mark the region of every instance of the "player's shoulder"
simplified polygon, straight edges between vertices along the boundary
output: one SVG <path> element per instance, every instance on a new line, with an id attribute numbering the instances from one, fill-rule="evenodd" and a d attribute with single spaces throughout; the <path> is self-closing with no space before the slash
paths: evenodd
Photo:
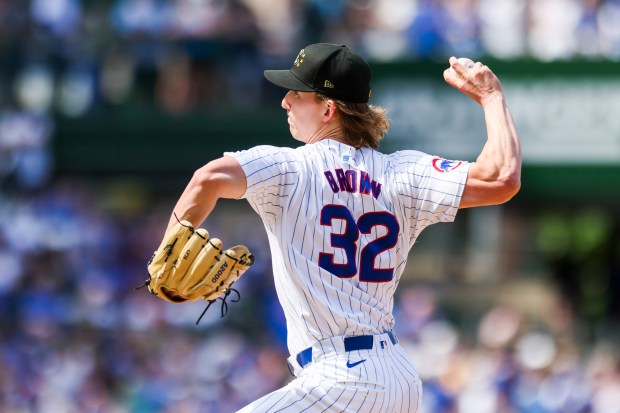
<path id="1" fill-rule="evenodd" d="M 392 153 L 386 155 L 394 158 L 411 157 L 418 158 L 422 158 L 430 156 L 432 156 L 424 152 L 417 150 L 410 149 L 407 149 L 403 150 L 399 150 Z"/>
<path id="2" fill-rule="evenodd" d="M 291 153 L 295 151 L 295 149 L 294 148 L 286 147 L 271 145 L 258 145 L 251 148 L 247 150 L 250 150 L 255 152 L 270 153 Z"/>
<path id="3" fill-rule="evenodd" d="M 237 157 L 247 157 L 259 159 L 274 160 L 290 160 L 294 158 L 296 154 L 296 149 L 287 147 L 283 147 L 271 145 L 258 145 L 253 147 L 235 152 L 227 152 L 226 155 Z"/>
<path id="4" fill-rule="evenodd" d="M 401 165 L 420 164 L 429 163 L 432 158 L 432 156 L 426 153 L 416 150 L 400 150 L 386 155 L 389 164 L 393 167 L 397 167 Z"/>

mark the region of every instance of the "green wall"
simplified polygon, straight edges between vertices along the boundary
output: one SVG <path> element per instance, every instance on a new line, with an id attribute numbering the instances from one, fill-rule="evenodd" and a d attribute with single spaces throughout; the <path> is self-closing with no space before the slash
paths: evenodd
<path id="1" fill-rule="evenodd" d="M 252 111 L 237 111 L 223 106 L 219 108 L 202 108 L 190 114 L 175 116 L 147 107 L 120 107 L 96 112 L 79 118 L 56 118 L 53 145 L 57 173 L 88 175 L 98 179 L 129 177 L 153 183 L 154 189 L 166 189 L 165 182 L 177 189 L 179 181 L 185 182 L 194 170 L 225 151 L 241 149 L 260 144 L 291 146 L 299 145 L 289 135 L 284 111 L 279 106 L 279 97 L 271 90 L 264 109 Z M 612 156 L 612 161 L 575 163 L 525 159 L 522 190 L 517 198 L 524 201 L 567 200 L 585 199 L 597 202 L 620 202 L 620 158 L 616 162 Z M 513 62 L 486 62 L 500 77 L 512 81 L 534 79 L 574 79 L 577 83 L 582 79 L 598 79 L 616 82 L 620 79 L 620 62 L 598 62 L 544 63 L 529 61 Z M 441 76 L 446 64 L 434 62 L 402 62 L 398 64 L 372 64 L 375 82 L 381 84 L 395 79 L 415 82 L 421 79 L 434 79 L 438 87 L 445 88 Z M 390 147 L 389 134 L 383 149 L 389 152 L 400 147 Z M 614 109 L 610 107 L 610 116 L 617 117 L 620 104 Z M 614 142 L 620 142 L 620 134 L 612 130 Z M 473 150 L 477 151 L 482 143 L 475 143 Z M 419 148 L 413 140 L 411 148 Z"/>

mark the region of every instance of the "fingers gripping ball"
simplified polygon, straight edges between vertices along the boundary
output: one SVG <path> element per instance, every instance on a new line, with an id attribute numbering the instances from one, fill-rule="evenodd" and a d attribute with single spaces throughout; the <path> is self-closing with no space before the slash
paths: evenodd
<path id="1" fill-rule="evenodd" d="M 180 221 L 165 236 L 160 246 L 147 266 L 149 275 L 148 288 L 150 292 L 167 301 L 174 303 L 201 300 L 212 301 L 227 293 L 230 287 L 254 262 L 253 256 L 245 246 L 237 246 L 223 251 L 221 240 L 209 237 L 209 233 L 204 229 L 195 230 L 188 221 Z"/>
<path id="2" fill-rule="evenodd" d="M 474 61 L 470 59 L 465 57 L 462 57 L 457 59 L 460 64 L 464 67 L 465 67 L 465 72 L 470 69 L 474 67 Z M 451 66 L 450 68 L 450 72 L 454 75 L 456 76 L 460 76 Z"/>

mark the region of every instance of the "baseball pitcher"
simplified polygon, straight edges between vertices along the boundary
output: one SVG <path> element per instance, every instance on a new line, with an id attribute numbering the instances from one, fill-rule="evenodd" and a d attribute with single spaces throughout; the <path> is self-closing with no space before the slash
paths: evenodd
<path id="1" fill-rule="evenodd" d="M 420 232 L 432 223 L 453 221 L 460 208 L 505 203 L 520 189 L 521 152 L 519 140 L 498 78 L 486 65 L 451 58 L 443 75 L 447 83 L 461 91 L 481 106 L 486 121 L 487 141 L 475 162 L 450 160 L 409 149 L 386 155 L 376 150 L 389 127 L 386 109 L 369 104 L 371 69 L 361 57 L 344 45 L 322 43 L 309 45 L 299 52 L 289 70 L 265 70 L 267 80 L 287 90 L 282 101 L 292 137 L 304 144 L 296 148 L 261 146 L 226 154 L 197 170 L 174 208 L 163 242 L 149 265 L 150 291 L 171 302 L 200 299 L 211 301 L 229 292 L 233 282 L 251 266 L 254 257 L 243 245 L 224 250 L 221 240 L 211 238 L 206 230 L 198 228 L 214 208 L 219 198 L 246 199 L 263 221 L 269 239 L 276 290 L 287 320 L 289 363 L 296 378 L 287 385 L 240 409 L 240 413 L 311 412 L 418 413 L 423 389 L 415 367 L 399 343 L 393 315 L 394 294 L 407 262 L 408 254 Z"/>

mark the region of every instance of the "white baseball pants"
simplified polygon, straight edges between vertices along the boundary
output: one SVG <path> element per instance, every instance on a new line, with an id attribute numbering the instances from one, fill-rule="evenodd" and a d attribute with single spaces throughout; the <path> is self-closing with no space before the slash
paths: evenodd
<path id="1" fill-rule="evenodd" d="M 236 413 L 289 413 L 342 412 L 373 413 L 414 413 L 419 412 L 422 393 L 422 384 L 414 367 L 405 352 L 392 335 L 387 333 L 379 335 L 353 337 L 355 338 L 334 337 L 315 343 L 311 349 L 289 358 L 289 362 L 297 378 L 284 387 L 269 394 L 241 409 Z"/>

